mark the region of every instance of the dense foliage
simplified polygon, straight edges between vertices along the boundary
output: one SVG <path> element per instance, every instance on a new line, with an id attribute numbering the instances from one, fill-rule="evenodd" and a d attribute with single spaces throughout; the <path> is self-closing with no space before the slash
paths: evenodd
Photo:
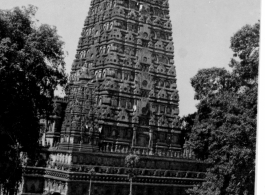
<path id="1" fill-rule="evenodd" d="M 200 101 L 197 107 L 197 111 L 189 124 L 193 124 L 190 128 L 189 141 L 194 150 L 195 154 L 199 159 L 206 160 L 209 164 L 206 180 L 201 186 L 197 186 L 189 190 L 189 194 L 196 195 L 249 195 L 254 194 L 255 170 L 255 154 L 257 118 L 258 77 L 259 55 L 259 32 L 260 24 L 258 23 L 252 26 L 247 25 L 238 31 L 231 39 L 231 48 L 234 54 L 230 64 L 232 71 L 228 71 L 222 68 L 213 68 L 200 70 L 190 81 L 196 93 L 194 98 Z"/>
<path id="2" fill-rule="evenodd" d="M 48 113 L 51 108 L 51 105 L 54 91 L 58 85 L 63 85 L 67 82 L 64 67 L 64 56 L 62 48 L 63 43 L 57 33 L 55 28 L 45 24 L 38 26 L 34 20 L 36 9 L 33 5 L 28 7 L 16 8 L 9 10 L 0 10 L 0 106 L 0 183 L 4 189 L 5 194 L 14 194 L 21 178 L 22 170 L 22 154 L 26 155 L 29 157 L 33 155 L 38 144 L 39 134 L 39 121 L 40 117 Z"/>
<path id="3" fill-rule="evenodd" d="M 125 166 L 129 168 L 134 168 L 136 167 L 138 162 L 139 162 L 140 159 L 138 155 L 134 154 L 130 154 L 126 156 L 125 159 Z"/>

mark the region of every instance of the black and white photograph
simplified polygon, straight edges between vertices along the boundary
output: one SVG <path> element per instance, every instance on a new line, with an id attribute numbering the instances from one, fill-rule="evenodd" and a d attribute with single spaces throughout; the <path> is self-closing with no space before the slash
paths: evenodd
<path id="1" fill-rule="evenodd" d="M 265 194 L 264 176 L 265 172 L 263 118 L 265 114 L 264 103 L 264 72 L 260 64 L 265 61 L 262 57 L 264 44 L 261 32 L 265 32 L 262 15 L 265 10 L 261 0 L 0 0 L 0 195 L 260 195 Z"/>

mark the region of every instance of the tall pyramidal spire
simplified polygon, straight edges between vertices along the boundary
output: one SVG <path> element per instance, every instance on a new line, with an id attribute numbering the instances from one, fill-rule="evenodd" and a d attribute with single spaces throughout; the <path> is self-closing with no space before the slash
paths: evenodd
<path id="1" fill-rule="evenodd" d="M 167 0 L 92 0 L 90 9 L 84 25 L 71 71 L 70 80 L 66 90 L 68 100 L 61 132 L 61 149 L 95 151 L 103 148 L 128 150 L 135 149 L 144 149 L 148 154 L 168 152 L 175 154 L 180 148 L 179 110 L 178 105 L 179 99 L 176 82 L 176 70 L 174 64 L 174 48 L 172 40 L 172 27 L 169 15 L 169 5 Z"/>
<path id="2" fill-rule="evenodd" d="M 169 6 L 167 0 L 93 0 L 82 31 L 72 68 L 69 82 L 66 88 L 66 97 L 62 99 L 55 99 L 55 109 L 50 121 L 50 130 L 44 134 L 42 143 L 46 146 L 41 152 L 40 167 L 26 167 L 23 182 L 23 194 L 96 195 L 173 195 L 177 194 L 186 195 L 186 189 L 205 181 L 206 163 L 196 160 L 192 150 L 189 145 L 183 144 L 183 139 L 180 128 L 178 103 L 179 99 L 176 82 L 176 70 L 174 64 L 174 52 L 172 38 L 172 29 L 169 14 Z M 128 167 L 125 159 L 130 159 L 140 156 L 139 163 L 133 163 Z"/>

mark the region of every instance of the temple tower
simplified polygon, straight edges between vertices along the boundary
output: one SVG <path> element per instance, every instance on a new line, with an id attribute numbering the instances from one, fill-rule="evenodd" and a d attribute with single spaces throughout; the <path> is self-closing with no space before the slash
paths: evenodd
<path id="1" fill-rule="evenodd" d="M 90 148 L 85 146 L 99 144 L 99 151 L 103 147 L 128 149 L 143 149 L 150 153 L 170 152 L 174 155 L 180 148 L 179 110 L 178 105 L 179 99 L 176 82 L 176 70 L 174 64 L 174 49 L 172 39 L 172 28 L 169 13 L 168 1 L 164 0 L 149 1 L 133 0 L 93 0 L 79 41 L 76 57 L 73 64 L 69 84 L 67 90 L 68 103 L 61 133 L 61 143 L 67 143 L 68 148 L 77 149 L 84 145 L 81 150 Z"/>
<path id="2" fill-rule="evenodd" d="M 174 65 L 174 49 L 172 39 L 172 28 L 169 15 L 169 5 L 167 0 L 92 0 L 90 9 L 82 31 L 66 91 L 66 97 L 61 100 L 57 99 L 51 124 L 53 128 L 44 137 L 44 144 L 49 143 L 48 149 L 41 151 L 42 161 L 25 169 L 22 195 L 35 194 L 90 195 L 128 195 L 130 187 L 128 177 L 131 170 L 125 166 L 125 156 L 131 153 L 140 155 L 140 163 L 134 168 L 133 195 L 186 195 L 186 189 L 204 181 L 205 176 L 206 164 L 195 159 L 191 150 L 183 145 L 178 115 L 179 111 L 178 105 L 179 99 L 176 82 L 176 69 Z"/>

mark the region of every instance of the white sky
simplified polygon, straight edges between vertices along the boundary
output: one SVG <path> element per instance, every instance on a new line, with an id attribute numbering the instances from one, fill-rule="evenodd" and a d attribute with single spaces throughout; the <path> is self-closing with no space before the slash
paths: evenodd
<path id="1" fill-rule="evenodd" d="M 196 101 L 193 99 L 194 95 L 194 91 L 190 84 L 190 78 L 194 76 L 200 68 L 221 67 L 227 67 L 233 52 L 229 49 L 230 43 L 230 37 L 245 24 L 255 24 L 260 18 L 260 0 L 169 0 L 170 8 L 170 13 L 173 26 L 173 38 L 175 49 L 175 64 L 177 71 L 178 87 L 180 98 L 180 116 L 195 112 Z M 65 43 L 65 50 L 69 55 L 66 57 L 67 71 L 69 73 L 77 49 L 77 45 L 90 4 L 90 0 L 0 0 L 0 9 L 9 9 L 18 6 L 32 4 L 39 8 L 36 17 L 41 23 L 45 23 L 56 26 L 59 34 Z"/>

